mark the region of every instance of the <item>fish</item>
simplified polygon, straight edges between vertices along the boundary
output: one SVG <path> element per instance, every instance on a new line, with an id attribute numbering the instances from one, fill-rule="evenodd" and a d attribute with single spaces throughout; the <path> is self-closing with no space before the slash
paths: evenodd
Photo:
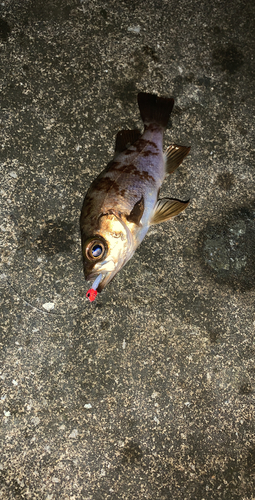
<path id="1" fill-rule="evenodd" d="M 174 99 L 169 97 L 160 97 L 155 94 L 140 92 L 137 97 L 140 113 L 144 126 L 142 135 L 138 129 L 119 131 L 116 137 L 115 153 L 113 158 L 106 167 L 92 183 L 85 196 L 81 212 L 80 223 L 83 263 L 85 279 L 89 281 L 95 279 L 97 291 L 101 292 L 132 257 L 136 249 L 141 243 L 152 225 L 167 221 L 181 212 L 188 206 L 189 202 L 168 198 L 159 198 L 160 188 L 167 174 L 173 173 L 190 151 L 190 147 L 172 144 L 163 152 L 163 133 L 168 123 L 174 104 Z"/>

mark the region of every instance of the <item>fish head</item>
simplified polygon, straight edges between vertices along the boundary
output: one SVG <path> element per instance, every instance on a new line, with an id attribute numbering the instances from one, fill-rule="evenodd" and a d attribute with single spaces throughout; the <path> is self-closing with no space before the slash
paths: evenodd
<path id="1" fill-rule="evenodd" d="M 94 279 L 100 274 L 102 274 L 102 278 L 97 289 L 100 293 L 132 256 L 135 250 L 132 234 L 124 220 L 114 214 L 101 214 L 98 226 L 95 230 L 91 231 L 89 236 L 82 234 L 82 242 L 83 260 L 85 279 L 90 280 Z"/>

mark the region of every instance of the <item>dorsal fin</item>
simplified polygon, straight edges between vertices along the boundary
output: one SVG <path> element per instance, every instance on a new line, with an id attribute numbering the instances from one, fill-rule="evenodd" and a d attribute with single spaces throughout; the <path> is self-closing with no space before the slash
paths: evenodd
<path id="1" fill-rule="evenodd" d="M 141 132 L 137 129 L 133 129 L 135 130 L 122 130 L 117 133 L 115 147 L 115 151 L 116 153 L 120 153 L 136 142 L 141 136 Z"/>

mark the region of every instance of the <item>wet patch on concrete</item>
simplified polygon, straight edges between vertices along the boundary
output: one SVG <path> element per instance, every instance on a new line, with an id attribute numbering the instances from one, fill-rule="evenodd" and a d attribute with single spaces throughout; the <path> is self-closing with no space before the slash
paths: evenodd
<path id="1" fill-rule="evenodd" d="M 133 79 L 127 80 L 129 81 L 119 83 L 114 81 L 111 85 L 114 91 L 117 100 L 120 100 L 123 104 L 124 106 L 128 106 L 129 104 L 137 93 L 137 88 L 136 83 Z"/>
<path id="2" fill-rule="evenodd" d="M 205 228 L 201 233 L 198 240 L 199 251 L 204 269 L 214 278 L 217 283 L 225 284 L 231 287 L 235 290 L 239 290 L 243 292 L 252 289 L 255 285 L 255 208 L 242 208 L 229 213 L 218 223 L 213 223 L 209 222 Z"/>
<path id="3" fill-rule="evenodd" d="M 243 65 L 244 59 L 244 55 L 236 46 L 231 44 L 226 47 L 222 46 L 217 47 L 213 52 L 212 55 L 213 64 L 220 67 L 221 71 L 226 71 L 231 74 L 235 73 Z"/>
<path id="4" fill-rule="evenodd" d="M 140 462 L 142 458 L 143 454 L 141 449 L 137 443 L 133 442 L 130 442 L 125 445 L 123 452 L 122 464 L 136 464 Z"/>
<path id="5" fill-rule="evenodd" d="M 61 20 L 64 21 L 68 20 L 71 12 L 75 7 L 75 5 L 68 1 L 61 1 L 57 0 L 54 2 L 47 0 L 37 0 L 37 2 L 29 2 L 27 6 L 25 6 L 24 10 L 27 15 L 32 18 L 36 20 L 43 21 L 47 20 L 52 21 L 52 20 L 57 21 Z"/>
<path id="6" fill-rule="evenodd" d="M 8 23 L 5 19 L 1 18 L 0 19 L 0 39 L 4 41 L 8 41 L 7 40 L 11 32 L 11 29 Z"/>
<path id="7" fill-rule="evenodd" d="M 153 60 L 155 62 L 160 62 L 160 59 L 156 51 L 151 47 L 147 45 L 146 45 L 142 48 L 142 52 L 147 56 Z"/>
<path id="8" fill-rule="evenodd" d="M 216 183 L 219 187 L 225 191 L 229 191 L 234 185 L 235 183 L 235 179 L 233 174 L 229 172 L 225 172 L 227 173 L 222 173 L 218 174 Z"/>
<path id="9" fill-rule="evenodd" d="M 248 451 L 247 457 L 246 460 L 246 469 L 245 471 L 247 476 L 253 475 L 254 477 L 255 471 L 255 446 L 252 446 Z"/>
<path id="10" fill-rule="evenodd" d="M 132 52 L 126 62 L 125 73 L 125 79 L 120 80 L 116 74 L 114 75 L 114 79 L 111 83 L 111 88 L 113 89 L 116 99 L 122 102 L 125 108 L 129 108 L 136 95 L 140 89 L 139 82 L 144 76 L 149 74 L 151 69 L 153 69 L 154 78 L 159 81 L 163 81 L 163 75 L 158 69 L 158 65 L 160 61 L 160 58 L 155 48 L 145 44 L 144 46 Z"/>
<path id="11" fill-rule="evenodd" d="M 74 241 L 73 236 L 75 229 L 74 225 L 63 221 L 59 221 L 55 222 L 51 221 L 47 221 L 46 226 L 42 231 L 36 241 L 37 246 L 39 251 L 49 255 L 54 255 L 61 252 L 70 253 L 72 250 L 72 246 L 75 242 Z"/>
<path id="12" fill-rule="evenodd" d="M 239 393 L 243 395 L 247 395 L 252 393 L 253 392 L 252 387 L 250 381 L 246 382 L 243 382 L 239 389 Z"/>

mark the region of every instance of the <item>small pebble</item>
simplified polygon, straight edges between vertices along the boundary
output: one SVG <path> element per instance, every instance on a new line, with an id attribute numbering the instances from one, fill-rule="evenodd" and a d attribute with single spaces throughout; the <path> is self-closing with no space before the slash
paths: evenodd
<path id="1" fill-rule="evenodd" d="M 54 303 L 50 302 L 43 304 L 43 308 L 47 310 L 48 312 L 54 309 Z"/>
<path id="2" fill-rule="evenodd" d="M 140 33 L 141 28 L 140 28 L 139 24 L 138 26 L 132 26 L 128 27 L 128 31 L 131 32 L 136 33 Z"/>
<path id="3" fill-rule="evenodd" d="M 76 429 L 72 429 L 74 430 L 70 433 L 69 438 L 76 438 L 78 435 L 78 430 Z"/>

